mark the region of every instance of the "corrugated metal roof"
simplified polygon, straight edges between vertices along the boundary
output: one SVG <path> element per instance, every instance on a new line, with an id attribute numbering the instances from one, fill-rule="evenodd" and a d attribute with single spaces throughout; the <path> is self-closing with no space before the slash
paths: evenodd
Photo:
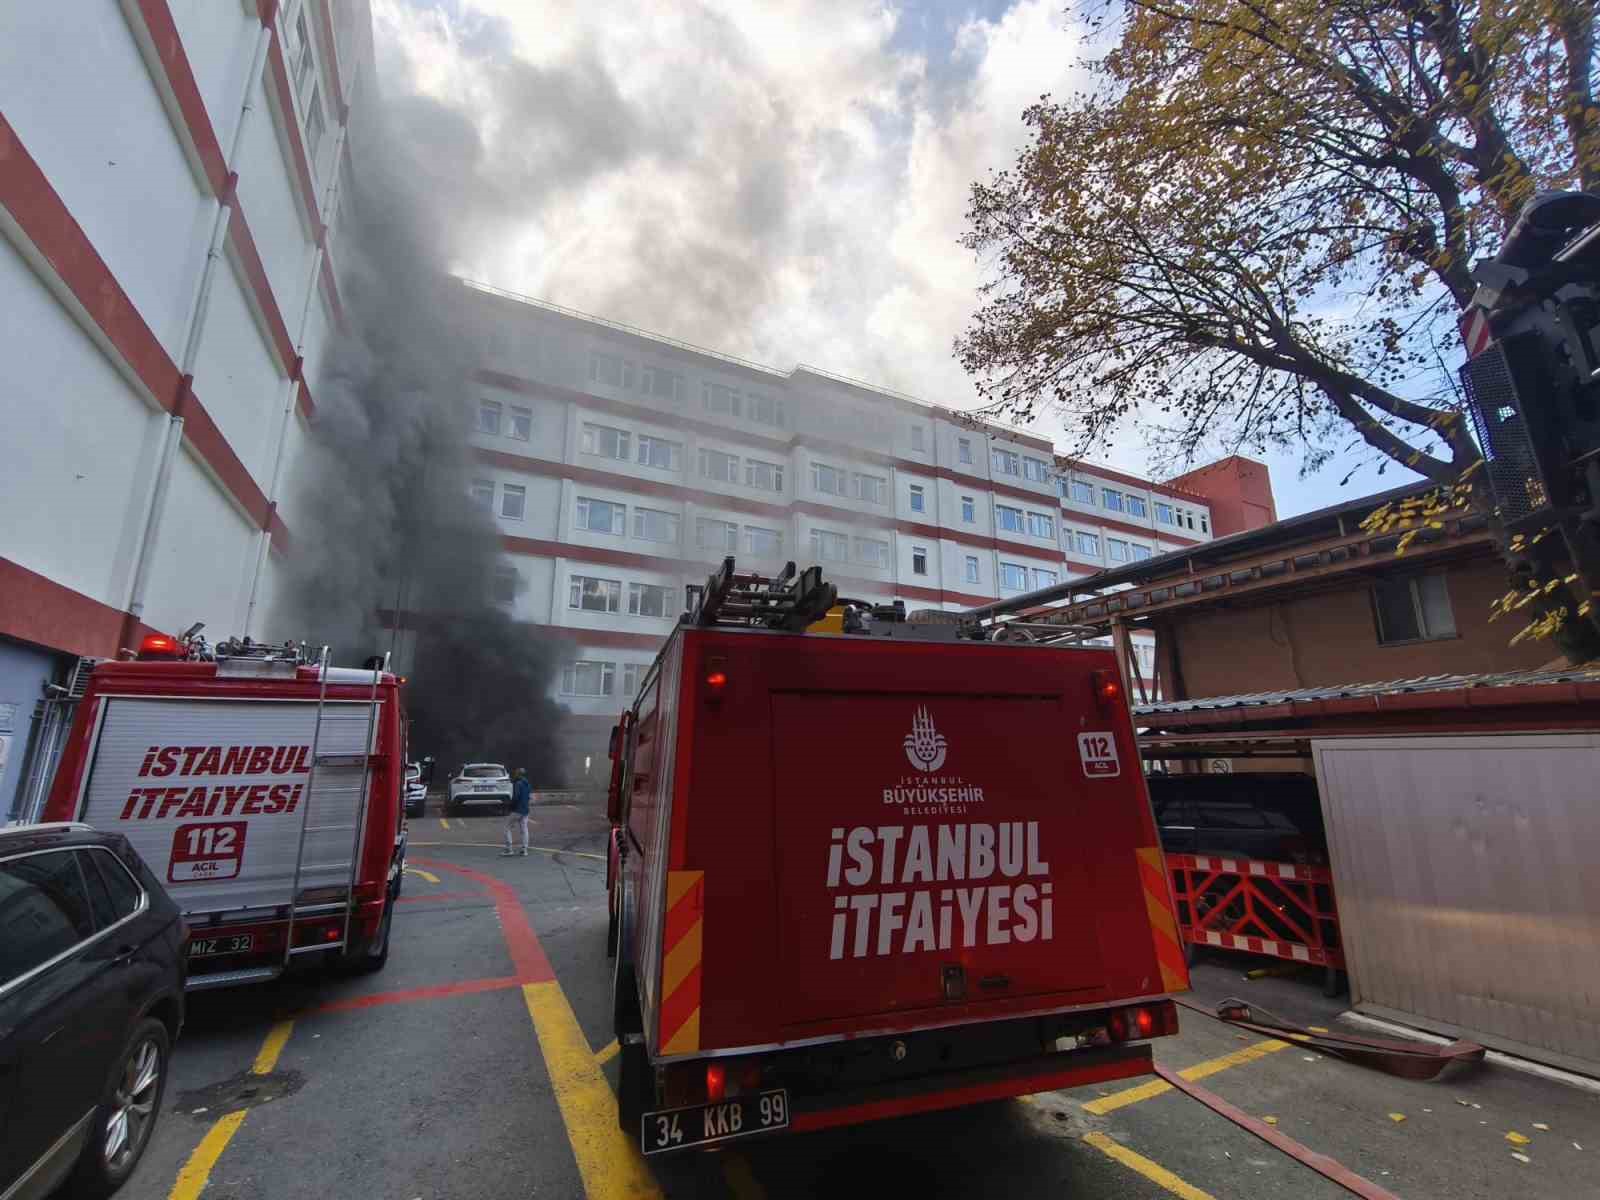
<path id="1" fill-rule="evenodd" d="M 1136 706 L 1133 710 L 1136 717 L 1155 715 L 1254 708 L 1291 703 L 1472 689 L 1574 683 L 1600 683 L 1600 663 L 1570 668 L 1482 674 L 1445 674 L 1379 682 L 1337 685 L 1160 702 Z"/>

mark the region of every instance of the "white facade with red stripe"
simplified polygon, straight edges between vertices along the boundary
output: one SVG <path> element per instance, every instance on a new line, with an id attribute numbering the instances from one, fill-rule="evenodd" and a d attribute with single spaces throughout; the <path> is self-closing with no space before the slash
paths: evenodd
<path id="1" fill-rule="evenodd" d="M 778 369 L 482 285 L 466 284 L 462 301 L 482 337 L 474 400 L 479 460 L 472 485 L 499 524 L 506 556 L 502 602 L 517 619 L 560 633 L 580 666 L 559 681 L 558 700 L 576 713 L 610 720 L 634 695 L 634 687 L 682 610 L 686 585 L 699 584 L 731 552 L 743 569 L 774 573 L 787 560 L 820 566 L 844 596 L 921 608 L 963 609 L 1211 539 L 1210 509 L 1204 495 L 1061 457 L 1046 438 L 998 425 L 973 422 L 950 410 L 808 366 Z"/>
<path id="2" fill-rule="evenodd" d="M 40 691 L 77 655 L 112 656 L 150 627 L 171 631 L 201 619 L 213 634 L 260 633 L 296 529 L 308 521 L 283 493 L 288 468 L 313 428 L 318 368 L 338 320 L 339 209 L 353 161 L 345 137 L 351 105 L 372 97 L 371 21 L 365 0 L 125 0 L 120 4 L 13 4 L 0 17 L 0 334 L 8 379 L 0 419 L 0 819 L 11 808 Z"/>

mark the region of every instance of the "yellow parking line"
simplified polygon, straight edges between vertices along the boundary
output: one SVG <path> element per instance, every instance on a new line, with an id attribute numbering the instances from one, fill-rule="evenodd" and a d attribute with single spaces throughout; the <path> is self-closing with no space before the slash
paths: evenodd
<path id="1" fill-rule="evenodd" d="M 445 830 L 449 830 L 450 826 L 448 820 L 440 816 L 439 821 L 440 826 Z"/>
<path id="2" fill-rule="evenodd" d="M 246 1117 L 248 1110 L 240 1109 L 227 1113 L 215 1122 L 182 1167 L 167 1200 L 197 1200 L 207 1183 L 212 1169 Z M 251 1067 L 252 1074 L 268 1075 L 274 1069 L 292 1031 L 293 1020 L 284 1020 L 275 1024 L 269 1032 Z"/>
<path id="3" fill-rule="evenodd" d="M 1190 1184 L 1158 1164 L 1098 1131 L 1085 1134 L 1084 1141 L 1118 1162 L 1137 1172 L 1166 1191 L 1185 1200 L 1215 1200 L 1212 1195 Z"/>
<path id="4" fill-rule="evenodd" d="M 1185 1079 L 1195 1081 L 1227 1069 L 1253 1061 L 1280 1050 L 1288 1048 L 1291 1043 L 1274 1039 L 1269 1039 L 1237 1050 L 1227 1055 L 1193 1065 L 1178 1072 Z M 1102 1115 L 1123 1107 L 1146 1100 L 1173 1090 L 1169 1083 L 1156 1079 L 1083 1104 L 1084 1110 L 1095 1115 Z"/>
<path id="5" fill-rule="evenodd" d="M 619 1043 L 614 1039 L 603 1048 L 595 1053 L 595 1061 L 597 1065 L 604 1065 L 619 1053 Z"/>
<path id="6" fill-rule="evenodd" d="M 404 869 L 406 874 L 417 875 L 429 883 L 437 885 L 440 883 L 440 878 L 431 872 L 415 867 L 408 866 Z"/>
<path id="7" fill-rule="evenodd" d="M 556 980 L 523 985 L 525 1000 L 580 1173 L 588 1200 L 607 1200 L 624 1197 L 661 1197 L 661 1193 L 648 1171 L 636 1142 L 617 1126 L 615 1096 L 600 1069 L 568 1001 Z"/>

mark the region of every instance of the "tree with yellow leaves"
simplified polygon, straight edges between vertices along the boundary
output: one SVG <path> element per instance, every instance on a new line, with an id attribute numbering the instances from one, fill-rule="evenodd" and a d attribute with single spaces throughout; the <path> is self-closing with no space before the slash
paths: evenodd
<path id="1" fill-rule="evenodd" d="M 1600 112 L 1594 96 L 1595 16 L 1593 0 L 1095 0 L 1071 13 L 1100 52 L 1087 64 L 1091 86 L 1066 100 L 1044 96 L 1023 114 L 1031 138 L 1013 167 L 972 188 L 965 242 L 993 271 L 980 308 L 955 349 L 997 415 L 1023 420 L 1053 408 L 1088 446 L 1133 419 L 1179 463 L 1220 437 L 1233 446 L 1298 446 L 1312 468 L 1328 461 L 1351 432 L 1375 453 L 1423 475 L 1489 512 L 1488 498 L 1466 472 L 1479 460 L 1451 370 L 1462 358 L 1452 317 L 1472 299 L 1471 264 L 1494 250 L 1526 200 L 1549 187 L 1600 189 Z M 1575 659 L 1600 650 L 1598 627 L 1574 616 L 1550 630 Z M 1541 616 L 1568 605 L 1564 587 L 1539 595 Z"/>

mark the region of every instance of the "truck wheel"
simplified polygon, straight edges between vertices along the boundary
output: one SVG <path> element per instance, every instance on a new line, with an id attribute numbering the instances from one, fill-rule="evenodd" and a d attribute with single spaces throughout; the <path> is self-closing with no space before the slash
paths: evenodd
<path id="1" fill-rule="evenodd" d="M 345 967 L 353 973 L 364 974 L 375 973 L 385 967 L 389 954 L 394 902 L 392 897 L 385 907 L 377 932 L 373 938 L 364 945 L 356 948 L 355 952 L 347 957 Z"/>
<path id="2" fill-rule="evenodd" d="M 641 1137 L 641 1118 L 654 1099 L 654 1084 L 648 1055 L 643 1043 L 623 1043 L 619 1055 L 619 1082 L 617 1094 L 618 1123 L 621 1130 L 635 1138 Z"/>

